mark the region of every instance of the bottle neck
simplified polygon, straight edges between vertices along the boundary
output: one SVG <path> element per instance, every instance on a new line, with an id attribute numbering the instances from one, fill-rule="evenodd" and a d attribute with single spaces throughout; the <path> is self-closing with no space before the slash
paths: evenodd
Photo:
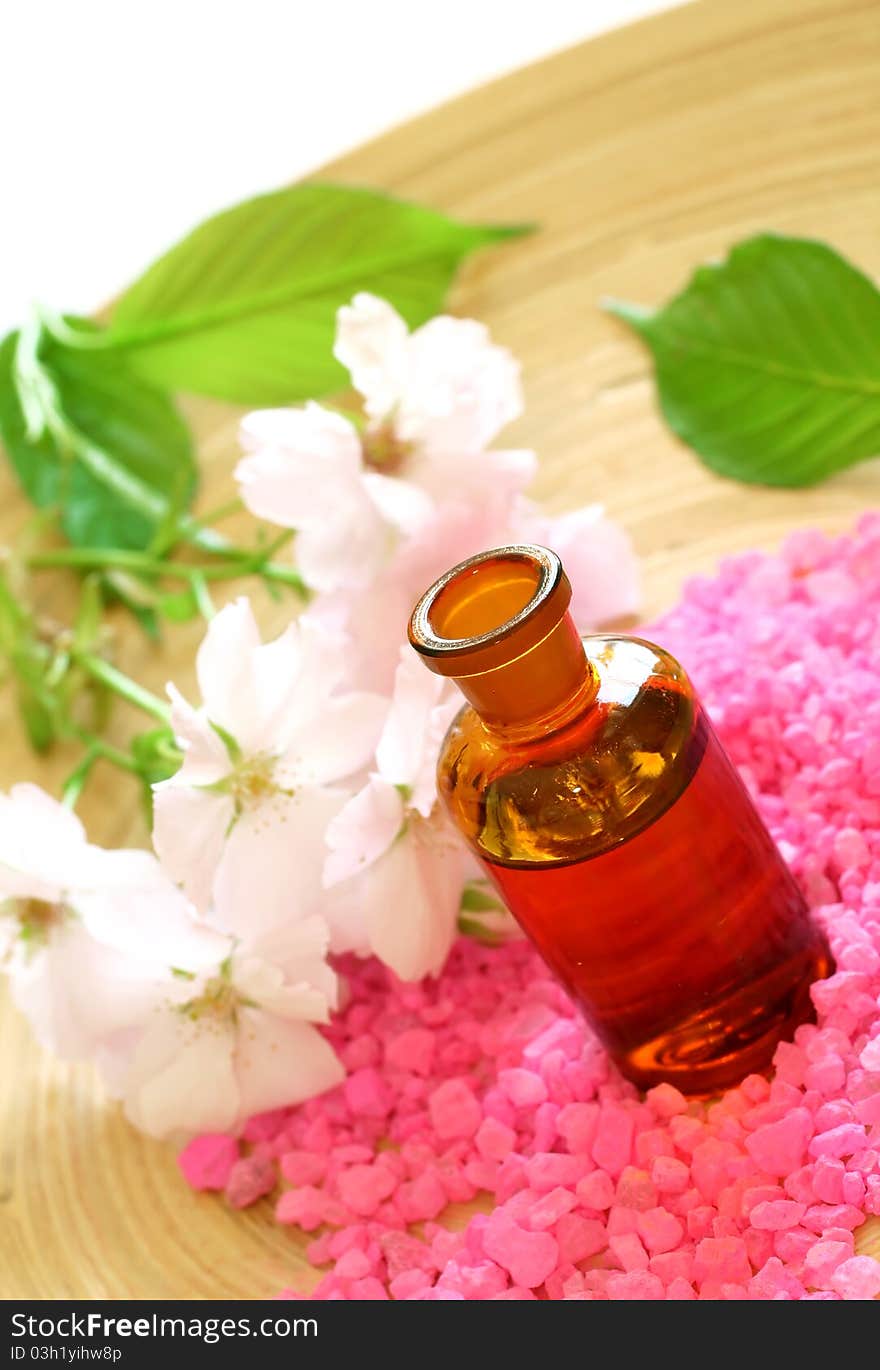
<path id="1" fill-rule="evenodd" d="M 545 735 L 576 719 L 589 705 L 596 694 L 597 680 L 571 615 L 567 612 L 545 638 L 512 660 L 476 674 L 452 677 L 488 729 L 511 736 Z"/>
<path id="2" fill-rule="evenodd" d="M 510 736 L 542 736 L 561 727 L 584 711 L 597 691 L 597 680 L 569 611 L 571 588 L 557 555 L 545 547 L 523 544 L 484 552 L 452 568 L 424 594 L 415 608 L 410 623 L 410 642 L 430 670 L 454 680 L 487 727 Z"/>

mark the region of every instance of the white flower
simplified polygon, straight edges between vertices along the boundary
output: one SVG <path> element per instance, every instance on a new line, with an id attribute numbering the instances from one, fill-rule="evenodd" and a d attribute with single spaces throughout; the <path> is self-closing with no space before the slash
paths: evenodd
<path id="1" fill-rule="evenodd" d="M 322 833 L 347 796 L 333 784 L 360 771 L 372 754 L 388 701 L 367 693 L 334 694 L 346 666 L 342 643 L 305 614 L 275 641 L 263 645 L 248 602 L 241 599 L 226 607 L 212 620 L 197 656 L 197 675 L 204 705 L 196 711 L 170 686 L 173 726 L 185 757 L 176 775 L 155 787 L 154 843 L 160 858 L 201 912 L 213 902 L 219 909 L 236 911 L 229 931 L 251 932 L 312 911 L 321 893 Z"/>
<path id="2" fill-rule="evenodd" d="M 325 884 L 347 894 L 347 918 L 330 913 L 337 949 L 371 950 L 403 980 L 412 980 L 440 972 L 455 936 L 462 889 L 469 863 L 468 853 L 452 829 L 437 800 L 435 770 L 440 743 L 462 700 L 446 688 L 442 679 L 430 673 L 407 648 L 398 667 L 392 706 L 376 752 L 376 768 L 363 788 L 343 808 L 327 829 L 328 856 L 324 874 Z"/>
<path id="3" fill-rule="evenodd" d="M 27 1016 L 38 1039 L 61 1056 L 71 1058 L 92 1054 L 102 1040 L 137 1021 L 151 1000 L 153 982 L 173 955 L 188 955 L 197 938 L 186 901 L 150 853 L 130 850 L 108 851 L 88 844 L 81 823 L 70 811 L 32 784 L 19 784 L 0 798 L 0 965 L 9 974 L 14 1001 Z M 133 941 L 133 920 L 147 920 L 151 931 L 148 942 Z"/>
<path id="4" fill-rule="evenodd" d="M 559 555 L 572 587 L 571 612 L 577 626 L 583 631 L 636 612 L 640 604 L 640 579 L 638 563 L 630 538 L 621 526 L 608 518 L 601 504 L 591 504 L 555 517 L 547 517 L 532 503 L 521 501 L 509 540 L 536 543 L 549 547 Z"/>
<path id="5" fill-rule="evenodd" d="M 247 506 L 263 518 L 298 530 L 297 559 L 306 581 L 321 592 L 363 586 L 384 565 L 400 534 L 420 534 L 436 507 L 448 502 L 462 509 L 477 500 L 506 508 L 533 476 L 536 462 L 531 452 L 485 450 L 503 426 L 521 412 L 518 366 L 508 351 L 491 343 L 486 327 L 474 321 L 439 316 L 410 334 L 403 320 L 386 301 L 361 293 L 338 313 L 336 356 L 351 372 L 352 382 L 363 398 L 367 421 L 362 434 L 342 416 L 314 404 L 298 409 L 250 414 L 242 426 L 242 443 L 249 453 L 235 471 Z"/>
<path id="6" fill-rule="evenodd" d="M 344 1071 L 331 1046 L 312 1024 L 326 1022 L 336 1003 L 336 979 L 325 960 L 329 936 L 323 918 L 309 917 L 260 939 L 240 941 L 213 931 L 206 932 L 201 957 L 189 968 L 185 965 L 156 987 L 154 1005 L 138 1032 L 124 1037 L 105 1051 L 100 1063 L 110 1087 L 124 1099 L 126 1114 L 135 1125 L 154 1136 L 205 1131 L 236 1131 L 252 1114 L 298 1103 L 332 1087 L 344 1079 Z"/>

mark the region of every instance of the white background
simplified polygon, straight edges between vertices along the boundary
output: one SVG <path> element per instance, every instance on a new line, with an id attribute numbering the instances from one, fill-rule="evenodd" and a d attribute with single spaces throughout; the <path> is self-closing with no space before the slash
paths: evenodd
<path id="1" fill-rule="evenodd" d="M 166 247 L 208 214 L 246 196 L 291 181 L 377 133 L 476 85 L 603 30 L 670 6 L 666 0 L 307 0 L 6 0 L 0 34 L 3 56 L 0 80 L 3 203 L 0 263 L 0 333 L 19 322 L 34 299 L 58 310 L 88 313 L 120 289 Z"/>

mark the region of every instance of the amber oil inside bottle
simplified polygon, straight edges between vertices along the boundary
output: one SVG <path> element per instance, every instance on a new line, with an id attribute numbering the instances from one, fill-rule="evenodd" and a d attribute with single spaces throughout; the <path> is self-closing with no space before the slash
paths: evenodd
<path id="1" fill-rule="evenodd" d="M 420 600 L 411 620 L 410 640 L 431 670 L 455 679 L 469 702 L 453 722 L 441 751 L 437 782 L 449 812 L 524 930 L 582 1009 L 624 1074 L 643 1087 L 668 1079 L 688 1094 L 711 1094 L 768 1065 L 778 1041 L 812 1015 L 809 985 L 832 970 L 828 947 L 681 666 L 664 650 L 639 638 L 611 635 L 580 639 L 568 610 L 571 590 L 558 558 L 546 549 L 522 545 L 479 555 L 448 573 Z"/>

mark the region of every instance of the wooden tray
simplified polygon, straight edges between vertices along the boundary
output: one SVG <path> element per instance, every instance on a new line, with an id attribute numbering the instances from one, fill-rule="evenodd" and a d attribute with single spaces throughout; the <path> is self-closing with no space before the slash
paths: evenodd
<path id="1" fill-rule="evenodd" d="M 878 499 L 878 463 L 863 464 L 810 492 L 749 489 L 714 477 L 658 421 L 646 356 L 627 332 L 597 308 L 606 293 L 655 304 L 679 286 L 694 265 L 756 229 L 773 229 L 825 238 L 880 278 L 880 101 L 880 11 L 872 0 L 707 0 L 602 37 L 486 87 L 393 132 L 330 167 L 332 177 L 386 188 L 470 219 L 540 222 L 540 233 L 472 264 L 454 300 L 457 311 L 478 316 L 523 359 L 528 412 L 511 437 L 541 453 L 540 495 L 555 508 L 600 498 L 634 536 L 645 570 L 646 616 L 673 602 L 685 575 L 712 569 L 720 555 L 740 548 L 775 546 L 788 530 L 809 523 L 840 530 Z M 137 1135 L 103 1099 L 88 1068 L 62 1068 L 35 1049 L 26 1027 L 8 1005 L 0 1009 L 0 1296 L 11 1297 L 253 1297 L 315 1282 L 297 1238 L 273 1225 L 266 1205 L 235 1216 L 219 1200 L 191 1194 L 177 1174 L 173 1151 Z M 230 494 L 237 416 L 227 408 L 202 402 L 188 406 L 200 438 L 205 509 Z M 159 689 L 170 676 L 187 689 L 198 628 L 172 629 L 161 652 L 123 626 L 119 659 L 130 672 Z M 94 839 L 108 844 L 146 840 L 135 799 L 114 774 L 98 775 L 83 810 Z M 53 788 L 69 767 L 69 757 L 36 764 L 4 702 L 3 786 L 27 776 Z M 5 472 L 0 477 L 0 541 L 14 535 L 26 513 Z M 880 1256 L 880 1222 L 871 1220 L 858 1244 Z"/>

